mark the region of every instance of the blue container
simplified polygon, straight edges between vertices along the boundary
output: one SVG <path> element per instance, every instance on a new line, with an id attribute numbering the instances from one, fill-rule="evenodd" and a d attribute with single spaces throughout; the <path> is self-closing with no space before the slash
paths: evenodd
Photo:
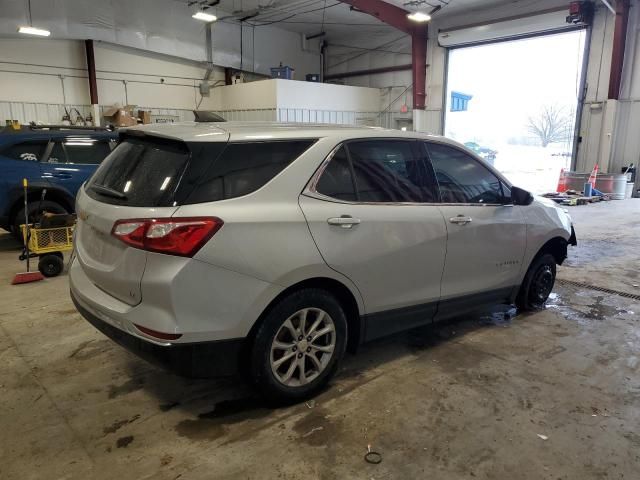
<path id="1" fill-rule="evenodd" d="M 277 67 L 271 67 L 271 78 L 289 79 L 293 79 L 294 74 L 295 70 L 288 66 L 281 66 Z"/>
<path id="2" fill-rule="evenodd" d="M 589 183 L 585 183 L 583 189 L 584 187 L 584 196 L 587 197 L 591 197 L 593 192 L 592 189 L 592 185 Z"/>

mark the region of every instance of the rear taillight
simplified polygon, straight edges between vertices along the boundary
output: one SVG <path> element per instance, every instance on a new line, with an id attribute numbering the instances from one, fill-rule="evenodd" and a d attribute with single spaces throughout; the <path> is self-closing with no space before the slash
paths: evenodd
<path id="1" fill-rule="evenodd" d="M 223 221 L 216 217 L 191 217 L 187 218 L 130 219 L 126 220 L 117 220 L 113 227 L 111 234 L 126 244 L 132 247 L 154 252 L 180 256 L 191 257 L 222 227 Z"/>

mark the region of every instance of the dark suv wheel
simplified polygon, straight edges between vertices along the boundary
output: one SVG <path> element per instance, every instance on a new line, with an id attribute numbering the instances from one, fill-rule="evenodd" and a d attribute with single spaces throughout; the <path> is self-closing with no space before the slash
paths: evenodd
<path id="1" fill-rule="evenodd" d="M 311 288 L 297 291 L 282 299 L 266 316 L 257 331 L 251 354 L 250 372 L 254 385 L 269 400 L 275 403 L 287 403 L 299 401 L 314 395 L 328 382 L 335 372 L 346 348 L 347 332 L 347 323 L 344 311 L 335 297 L 324 290 Z"/>
<path id="2" fill-rule="evenodd" d="M 526 274 L 518 295 L 516 301 L 517 307 L 523 310 L 532 310 L 539 309 L 543 307 L 551 292 L 555 283 L 556 273 L 556 261 L 553 255 L 547 253 L 543 253 L 534 259 Z"/>
<path id="3" fill-rule="evenodd" d="M 30 224 L 38 221 L 44 212 L 47 212 L 55 214 L 64 214 L 69 213 L 63 206 L 56 202 L 48 200 L 40 201 L 35 201 L 27 204 L 28 214 Z M 22 233 L 20 226 L 25 223 L 25 208 L 21 207 L 13 220 L 13 233 L 16 239 L 23 243 Z"/>

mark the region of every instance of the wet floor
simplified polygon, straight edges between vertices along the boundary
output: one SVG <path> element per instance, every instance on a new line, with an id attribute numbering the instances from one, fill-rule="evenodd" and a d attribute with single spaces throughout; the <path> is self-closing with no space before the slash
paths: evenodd
<path id="1" fill-rule="evenodd" d="M 640 459 L 640 301 L 559 281 L 545 310 L 521 315 L 508 305 L 477 312 L 436 327 L 419 329 L 365 345 L 357 355 L 349 355 L 334 382 L 314 400 L 284 408 L 270 409 L 237 379 L 194 381 L 170 375 L 152 367 L 112 344 L 81 319 L 68 300 L 66 276 L 38 284 L 0 288 L 0 428 L 0 478 L 139 479 L 414 479 L 571 479 L 638 478 Z M 640 202 L 622 207 L 592 206 L 571 210 L 579 232 L 590 242 L 585 248 L 598 258 L 591 265 L 585 255 L 572 257 L 575 264 L 560 268 L 560 278 L 634 294 L 633 277 L 625 273 L 640 266 L 640 252 L 630 246 L 640 233 L 640 225 L 620 225 L 616 236 L 624 255 L 597 256 L 599 249 L 609 248 L 608 237 L 593 219 L 600 216 L 610 222 L 620 208 L 629 208 L 627 215 L 640 213 Z M 8 241 L 0 236 L 0 277 L 7 279 L 14 273 L 14 252 Z M 381 464 L 371 465 L 364 460 L 368 445 L 383 456 Z M 596 270 L 606 263 L 608 257 L 618 270 Z"/>

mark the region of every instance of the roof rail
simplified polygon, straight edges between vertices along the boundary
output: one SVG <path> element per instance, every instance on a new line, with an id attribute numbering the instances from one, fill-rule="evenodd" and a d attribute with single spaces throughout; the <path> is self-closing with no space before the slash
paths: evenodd
<path id="1" fill-rule="evenodd" d="M 106 131 L 113 131 L 114 129 L 113 125 L 103 126 L 83 126 L 75 125 L 53 124 L 36 124 L 32 121 L 29 125 L 29 128 L 33 130 L 47 129 L 52 130 L 83 130 Z"/>

